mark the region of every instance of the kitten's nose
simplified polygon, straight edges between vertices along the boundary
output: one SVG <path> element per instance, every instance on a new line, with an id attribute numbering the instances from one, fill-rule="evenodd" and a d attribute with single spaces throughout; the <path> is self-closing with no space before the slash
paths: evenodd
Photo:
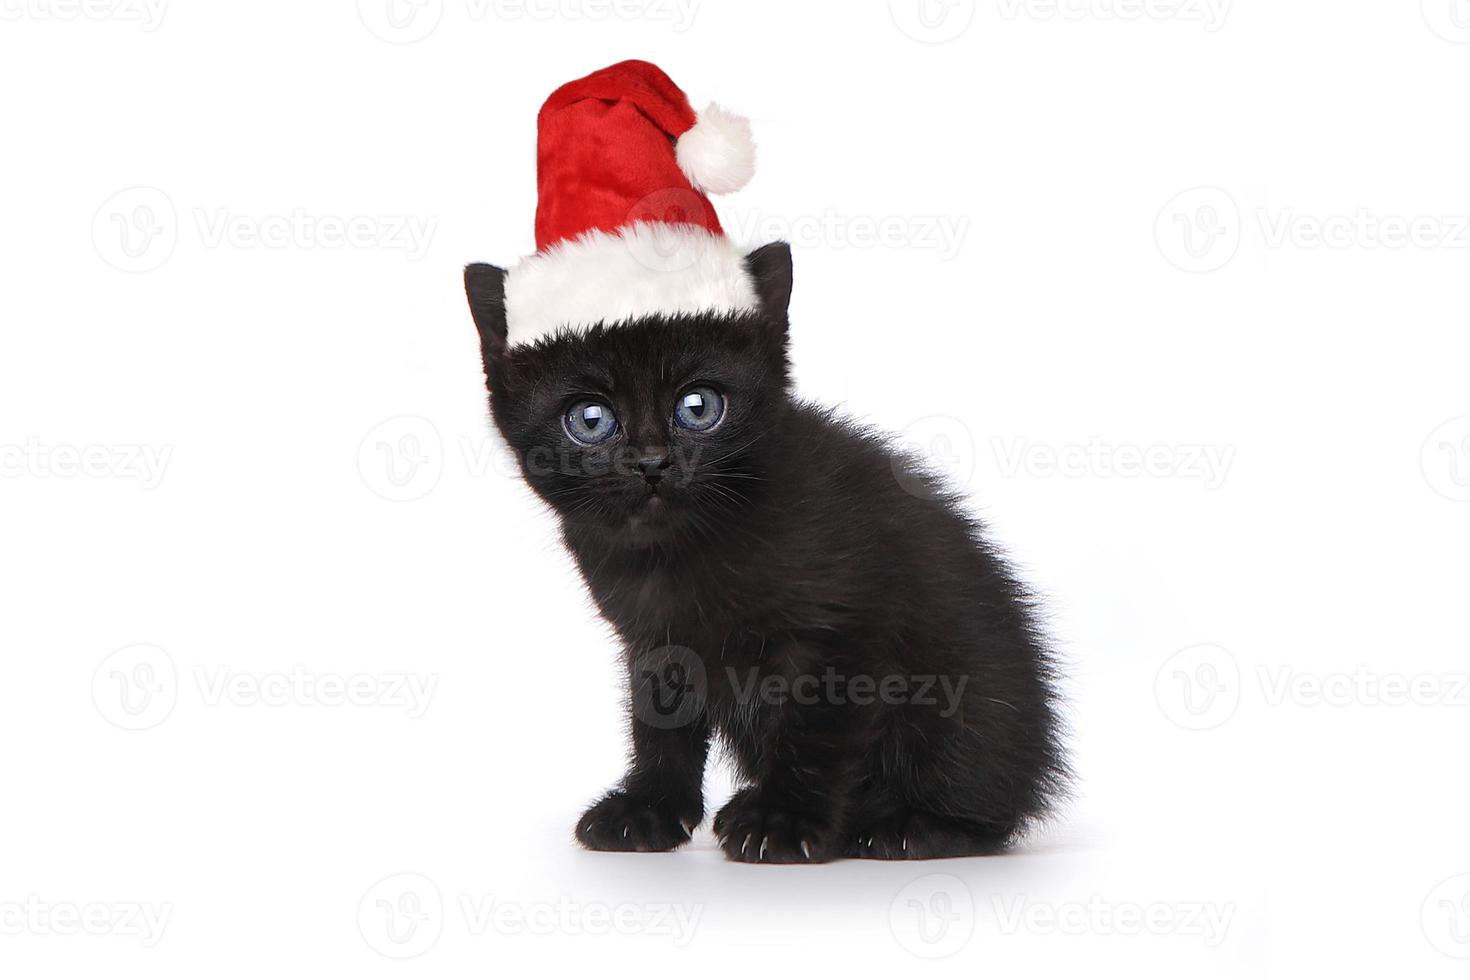
<path id="1" fill-rule="evenodd" d="M 666 469 L 670 466 L 672 461 L 666 453 L 646 453 L 638 459 L 638 468 L 644 477 L 650 484 L 658 482 Z"/>

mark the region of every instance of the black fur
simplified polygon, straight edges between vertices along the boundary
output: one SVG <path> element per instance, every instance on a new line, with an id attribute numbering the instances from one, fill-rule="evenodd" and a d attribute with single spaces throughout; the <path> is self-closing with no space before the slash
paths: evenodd
<path id="1" fill-rule="evenodd" d="M 506 349 L 502 270 L 479 264 L 466 269 L 467 290 L 481 339 L 494 422 L 520 458 L 527 482 L 561 517 L 564 538 L 598 606 L 623 640 L 630 687 L 632 762 L 620 785 L 583 815 L 575 834 L 586 847 L 603 850 L 667 850 L 681 845 L 703 818 L 702 777 L 712 736 L 725 742 L 745 784 L 716 815 L 713 827 L 728 857 L 745 861 L 800 862 L 849 857 L 922 858 L 991 853 L 1008 845 L 1052 804 L 1064 783 L 1053 669 L 1026 594 L 951 494 L 880 437 L 790 395 L 785 337 L 791 272 L 789 248 L 778 242 L 746 258 L 764 308 L 758 315 L 648 318 Z M 609 442 L 588 449 L 567 436 L 561 420 L 571 404 L 588 395 L 608 401 L 623 427 Z M 675 399 L 698 381 L 725 394 L 727 414 L 711 432 L 696 433 L 671 424 Z M 644 474 L 649 459 L 661 460 L 656 483 Z"/>

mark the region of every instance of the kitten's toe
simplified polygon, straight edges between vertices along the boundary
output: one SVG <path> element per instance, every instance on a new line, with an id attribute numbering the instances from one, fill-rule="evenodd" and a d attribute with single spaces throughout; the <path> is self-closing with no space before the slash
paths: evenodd
<path id="1" fill-rule="evenodd" d="M 714 825 L 715 832 L 727 857 L 732 860 L 750 863 L 811 863 L 827 861 L 837 856 L 833 847 L 834 835 L 830 824 L 822 817 L 762 802 L 758 793 L 749 788 L 738 793 L 717 815 Z"/>
<path id="2" fill-rule="evenodd" d="M 712 829 L 717 837 L 723 837 L 726 826 L 733 817 L 742 812 L 748 807 L 755 792 L 755 787 L 747 786 L 735 792 L 732 796 L 716 815 L 712 824 Z"/>
<path id="3" fill-rule="evenodd" d="M 586 811 L 577 823 L 576 838 L 584 846 L 593 850 L 618 851 L 669 851 L 689 841 L 693 829 L 701 821 L 702 815 L 691 813 L 680 814 L 677 810 L 631 796 L 622 791 L 614 791 Z"/>

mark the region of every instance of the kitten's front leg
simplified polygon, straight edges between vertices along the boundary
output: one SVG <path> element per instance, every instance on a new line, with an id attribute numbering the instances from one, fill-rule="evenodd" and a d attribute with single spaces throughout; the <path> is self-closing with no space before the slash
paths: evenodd
<path id="1" fill-rule="evenodd" d="M 577 824 L 576 837 L 585 847 L 595 850 L 640 851 L 667 851 L 686 843 L 703 818 L 702 778 L 708 752 L 709 730 L 704 711 L 704 689 L 689 685 L 679 664 L 658 664 L 652 669 L 635 662 L 632 666 L 631 723 L 633 759 L 619 787 L 588 809 Z"/>
<path id="2" fill-rule="evenodd" d="M 754 784 L 737 792 L 716 816 L 713 828 L 728 858 L 742 862 L 791 863 L 822 862 L 843 856 L 842 838 L 848 799 L 854 785 L 857 762 L 865 744 L 863 715 L 840 698 L 819 697 L 814 700 L 789 698 L 776 707 L 762 707 L 768 713 L 759 728 L 760 758 Z"/>
<path id="3" fill-rule="evenodd" d="M 650 727 L 634 716 L 634 760 L 618 788 L 588 809 L 577 823 L 576 837 L 585 847 L 595 850 L 639 851 L 667 851 L 686 843 L 703 818 L 702 777 L 708 742 L 707 730 L 702 722 L 671 731 Z"/>

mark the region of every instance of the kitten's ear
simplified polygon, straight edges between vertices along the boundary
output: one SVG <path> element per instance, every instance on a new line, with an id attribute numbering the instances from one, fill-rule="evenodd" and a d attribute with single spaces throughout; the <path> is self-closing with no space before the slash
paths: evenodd
<path id="1" fill-rule="evenodd" d="M 793 280 L 792 257 L 789 244 L 783 241 L 776 241 L 755 250 L 745 257 L 744 263 L 753 280 L 756 292 L 763 311 L 771 320 L 784 329 L 788 324 L 788 310 Z"/>
<path id="2" fill-rule="evenodd" d="M 472 317 L 482 340 L 482 349 L 487 355 L 500 352 L 506 347 L 507 331 L 504 282 L 505 270 L 496 266 L 475 262 L 464 269 L 464 283 Z"/>

